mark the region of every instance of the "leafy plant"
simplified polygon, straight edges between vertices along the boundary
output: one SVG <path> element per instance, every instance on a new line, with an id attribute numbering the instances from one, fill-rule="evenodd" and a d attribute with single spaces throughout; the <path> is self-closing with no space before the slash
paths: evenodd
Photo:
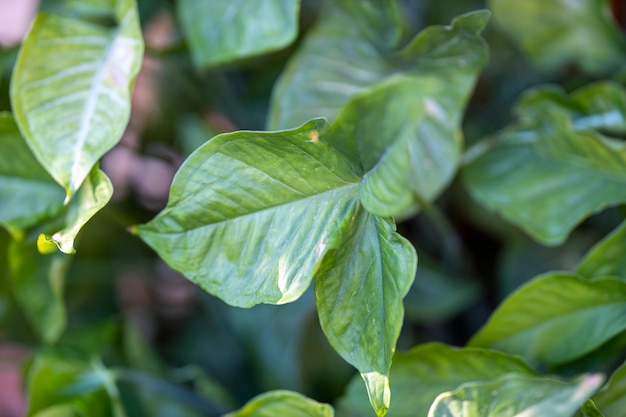
<path id="1" fill-rule="evenodd" d="M 624 36 L 612 17 L 609 1 L 580 2 L 491 0 L 487 10 L 467 11 L 468 4 L 448 0 L 451 9 L 442 14 L 434 2 L 338 0 L 319 6 L 295 0 L 248 2 L 233 1 L 154 3 L 129 0 L 44 2 L 14 60 L 12 50 L 3 51 L 1 64 L 11 75 L 10 106 L 0 117 L 0 271 L 6 272 L 0 282 L 0 338 L 30 346 L 25 370 L 28 416 L 84 415 L 365 416 L 618 416 L 624 406 L 624 357 L 626 342 L 626 226 L 619 206 L 624 204 L 626 99 L 622 75 Z M 156 61 L 167 80 L 160 88 L 164 116 L 128 123 L 138 109 L 130 97 L 143 59 L 146 68 Z M 169 330 L 177 341 L 149 346 L 146 326 L 167 326 L 168 318 L 145 312 L 172 294 L 181 294 L 182 330 Z M 160 212 L 139 197 L 151 194 L 141 182 L 164 166 L 163 154 L 182 161 Z M 168 31 L 168 47 L 150 45 L 150 23 L 176 13 L 179 31 Z M 133 160 L 132 196 L 113 196 L 122 186 L 114 152 Z M 513 123 L 490 118 L 519 94 Z M 432 12 L 438 20 L 458 7 L 460 13 L 446 25 L 424 25 Z M 236 393 L 252 355 L 256 376 Z M 239 90 L 265 87 L 262 105 Z M 508 288 L 526 281 L 501 301 L 493 284 Z M 324 343 L 361 374 L 347 383 L 351 374 Z M 531 64 L 533 77 L 509 75 Z M 530 62 L 516 52 L 503 35 L 520 45 Z M 540 268 L 537 253 L 555 254 Z M 507 261 L 520 276 L 507 278 Z M 257 125 L 258 114 L 267 115 L 267 127 Z M 446 337 L 459 323 L 468 330 Z M 168 143 L 161 134 L 178 136 L 180 142 Z M 499 304 L 487 320 L 480 312 Z M 175 270 L 197 286 L 187 288 Z M 315 391 L 319 380 L 332 392 Z M 242 130 L 228 129 L 233 121 L 241 121 Z M 186 311 L 197 297 L 198 312 Z M 427 337 L 429 329 L 444 337 Z"/>

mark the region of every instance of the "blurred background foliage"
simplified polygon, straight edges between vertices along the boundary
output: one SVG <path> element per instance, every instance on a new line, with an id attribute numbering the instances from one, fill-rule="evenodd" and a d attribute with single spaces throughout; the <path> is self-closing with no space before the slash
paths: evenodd
<path id="1" fill-rule="evenodd" d="M 20 306 L 41 296 L 41 286 L 13 282 L 0 276 L 0 367 L 15 369 L 16 360 L 39 348 L 63 352 L 68 363 L 63 372 L 74 372 L 69 356 L 96 369 L 102 365 L 91 360 L 98 355 L 106 366 L 122 373 L 119 395 L 130 416 L 197 416 L 234 409 L 258 393 L 276 389 L 293 389 L 319 401 L 336 403 L 355 371 L 332 350 L 319 328 L 312 291 L 293 304 L 235 309 L 196 287 L 160 261 L 148 247 L 126 230 L 129 225 L 148 221 L 166 204 L 169 186 L 177 168 L 188 154 L 215 134 L 235 130 L 264 130 L 272 89 L 284 66 L 319 17 L 321 5 L 317 0 L 303 0 L 296 40 L 279 50 L 202 69 L 195 67 L 174 0 L 137 0 L 147 49 L 142 69 L 135 86 L 130 124 L 120 144 L 105 156 L 101 165 L 114 184 L 114 200 L 86 225 L 76 241 L 77 255 L 67 262 L 62 295 L 65 306 L 55 311 L 53 306 L 43 304 L 34 318 Z M 463 346 L 503 298 L 535 275 L 552 270 L 574 270 L 584 253 L 624 218 L 623 208 L 611 208 L 586 220 L 562 245 L 547 248 L 536 243 L 517 229 L 475 205 L 458 180 L 436 202 L 438 212 L 425 212 L 399 223 L 399 231 L 415 245 L 420 258 L 415 284 L 405 300 L 406 318 L 397 349 L 402 351 L 425 342 L 436 341 Z M 605 17 L 587 13 L 567 15 L 560 1 L 524 1 L 524 12 L 501 12 L 510 19 L 499 26 L 492 22 L 484 34 L 490 49 L 491 60 L 479 79 L 464 120 L 466 147 L 506 126 L 512 120 L 511 105 L 525 89 L 538 84 L 557 83 L 568 91 L 602 78 L 625 82 L 623 33 L 626 11 L 620 0 L 611 3 L 615 24 L 605 29 Z M 408 40 L 424 26 L 448 23 L 455 15 L 491 6 L 480 0 L 402 0 L 403 39 Z M 0 110 L 10 110 L 9 81 L 19 45 L 0 48 Z M 8 270 L 9 235 L 0 228 L 0 274 Z M 67 322 L 59 340 L 53 343 L 44 335 L 61 320 Z M 593 41 L 592 57 L 569 35 Z M 45 359 L 26 365 L 46 369 Z M 42 1 L 40 8 L 55 7 L 54 1 Z M 499 8 L 515 2 L 492 1 Z M 542 14 L 543 20 L 533 20 L 533 13 Z M 519 40 L 510 33 L 525 33 Z M 591 8 L 593 1 L 580 1 Z"/>

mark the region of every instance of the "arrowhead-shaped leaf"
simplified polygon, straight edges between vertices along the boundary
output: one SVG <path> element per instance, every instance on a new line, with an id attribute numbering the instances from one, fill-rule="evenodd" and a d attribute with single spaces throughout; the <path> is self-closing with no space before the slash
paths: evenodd
<path id="1" fill-rule="evenodd" d="M 623 63 L 626 46 L 621 32 L 611 15 L 610 0 L 579 0 L 575 2 L 564 0 L 489 0 L 489 7 L 493 12 L 495 21 L 501 30 L 508 34 L 521 45 L 525 53 L 538 65 L 545 68 L 553 68 L 573 61 L 588 72 L 606 72 Z"/>
<path id="2" fill-rule="evenodd" d="M 393 397 L 387 417 L 425 417 L 432 403 L 439 394 L 457 389 L 460 385 L 469 381 L 482 381 L 491 380 L 508 373 L 513 373 L 533 376 L 537 374 L 518 357 L 504 354 L 499 352 L 473 348 L 452 348 L 439 343 L 428 343 L 416 347 L 408 352 L 397 352 L 394 356 L 390 374 L 390 379 Z M 341 415 L 366 417 L 371 415 L 371 411 L 367 405 L 367 395 L 362 383 L 356 377 L 350 384 L 344 397 L 340 400 L 338 408 Z"/>
<path id="3" fill-rule="evenodd" d="M 9 264 L 12 290 L 20 307 L 31 325 L 36 331 L 44 342 L 48 344 L 55 342 L 64 330 L 66 322 L 66 315 L 63 297 L 63 289 L 66 272 L 71 258 L 58 253 L 47 255 L 40 254 L 31 242 L 25 243 L 12 241 L 9 247 Z"/>
<path id="4" fill-rule="evenodd" d="M 333 417 L 334 413 L 333 409 L 330 405 L 317 402 L 299 394 L 288 391 L 273 391 L 259 395 L 252 399 L 243 407 L 239 410 L 226 415 L 223 417 L 272 417 L 276 416 L 293 417 Z"/>
<path id="5" fill-rule="evenodd" d="M 433 404 L 427 417 L 524 417 L 529 416 L 572 417 L 589 397 L 598 389 L 602 382 L 602 375 L 596 374 L 584 376 L 571 381 L 562 381 L 548 378 L 511 374 L 498 379 L 486 382 L 465 384 L 457 390 L 440 395 Z"/>
<path id="6" fill-rule="evenodd" d="M 599 410 L 603 413 L 604 417 L 618 417 L 622 416 L 626 407 L 626 365 L 623 365 L 614 372 L 609 381 L 598 393 L 593 396 L 593 400 Z"/>
<path id="7" fill-rule="evenodd" d="M 321 326 L 331 344 L 342 357 L 359 370 L 366 384 L 371 404 L 380 416 L 384 415 L 389 407 L 390 397 L 388 374 L 397 341 L 403 322 L 403 309 L 402 300 L 408 291 L 414 278 L 417 259 L 414 249 L 411 244 L 396 233 L 394 223 L 372 215 L 361 209 L 353 217 L 350 232 L 336 252 L 331 255 L 330 268 L 317 274 L 315 278 L 315 290 Z"/>
<path id="8" fill-rule="evenodd" d="M 469 346 L 497 349 L 508 353 L 521 355 L 532 364 L 551 365 L 565 363 L 590 352 L 626 329 L 626 282 L 615 278 L 599 278 L 591 280 L 581 278 L 573 274 L 561 273 L 552 273 L 535 279 L 515 292 L 501 304 L 488 321 L 470 341 Z M 585 336 L 581 336 L 581 329 L 585 329 Z"/>
<path id="9" fill-rule="evenodd" d="M 607 206 L 626 201 L 626 145 L 621 141 L 612 139 L 598 132 L 621 134 L 626 133 L 626 94 L 623 88 L 613 83 L 598 83 L 579 90 L 568 97 L 560 90 L 550 87 L 539 88 L 525 95 L 518 106 L 519 123 L 468 151 L 467 164 L 462 173 L 470 194 L 483 205 L 498 212 L 542 243 L 552 245 L 560 244 L 575 226 L 587 216 Z"/>
<path id="10" fill-rule="evenodd" d="M 109 17 L 113 17 L 116 26 L 91 22 L 98 19 L 89 16 L 82 18 L 40 13 L 35 20 L 22 46 L 13 74 L 11 89 L 12 104 L 20 128 L 37 158 L 57 182 L 65 188 L 68 199 L 76 192 L 100 157 L 119 141 L 128 121 L 130 113 L 130 92 L 141 63 L 143 44 L 134 0 L 116 0 L 107 4 Z"/>
<path id="11" fill-rule="evenodd" d="M 11 232 L 18 237 L 23 234 L 24 230 L 58 213 L 62 209 L 63 196 L 63 189 L 59 187 L 36 159 L 21 135 L 11 115 L 7 113 L 0 113 L 0 223 L 6 225 Z"/>
<path id="12" fill-rule="evenodd" d="M 177 13 L 187 37 L 193 58 L 198 67 L 206 67 L 260 54 L 282 48 L 294 40 L 298 31 L 298 14 L 301 0 L 266 0 L 262 1 L 222 0 L 203 1 L 189 0 L 177 1 Z"/>
<path id="13" fill-rule="evenodd" d="M 238 132 L 217 136 L 201 147 L 186 160 L 174 179 L 167 207 L 152 221 L 137 228 L 137 234 L 157 251 L 168 264 L 211 293 L 236 306 L 248 307 L 260 303 L 285 303 L 297 299 L 309 286 L 326 253 L 337 248 L 358 206 L 358 178 L 341 155 L 317 139 L 324 120 L 314 120 L 295 130 L 276 132 Z"/>
<path id="14" fill-rule="evenodd" d="M 620 226 L 598 243 L 591 249 L 580 263 L 577 269 L 577 273 L 584 277 L 591 278 L 605 276 L 615 276 L 626 280 L 626 258 L 623 253 L 626 253 L 626 222 L 623 222 Z"/>

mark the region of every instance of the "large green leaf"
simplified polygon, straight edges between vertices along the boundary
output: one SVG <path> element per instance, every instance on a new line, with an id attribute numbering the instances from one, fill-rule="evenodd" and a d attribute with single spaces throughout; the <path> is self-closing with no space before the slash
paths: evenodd
<path id="1" fill-rule="evenodd" d="M 602 376 L 598 374 L 587 375 L 568 382 L 547 378 L 511 374 L 492 381 L 466 384 L 454 391 L 440 395 L 433 404 L 427 417 L 522 417 L 529 416 L 572 417 L 578 410 L 589 396 L 598 389 L 602 382 Z"/>
<path id="2" fill-rule="evenodd" d="M 488 22 L 489 12 L 481 11 L 459 16 L 453 20 L 451 26 L 435 26 L 425 29 L 404 49 L 395 58 L 395 65 L 405 71 L 389 77 L 382 82 L 357 95 L 348 102 L 325 139 L 354 160 L 360 161 L 366 174 L 361 185 L 361 198 L 367 210 L 380 216 L 398 216 L 422 200 L 431 201 L 449 184 L 459 164 L 462 147 L 461 119 L 463 110 L 471 92 L 479 70 L 486 63 L 487 49 L 479 34 Z"/>
<path id="3" fill-rule="evenodd" d="M 578 0 L 574 2 L 566 0 L 489 0 L 489 8 L 494 12 L 494 18 L 500 29 L 508 34 L 520 44 L 526 54 L 541 67 L 553 68 L 572 61 L 587 71 L 594 72 L 605 72 L 624 62 L 626 47 L 622 34 L 611 15 L 610 0 Z"/>
<path id="4" fill-rule="evenodd" d="M 315 288 L 318 311 L 322 328 L 331 344 L 344 359 L 359 370 L 367 386 L 370 402 L 380 417 L 389 409 L 390 393 L 388 374 L 397 341 L 403 322 L 403 309 L 402 300 L 407 293 L 414 278 L 417 259 L 414 249 L 410 243 L 395 233 L 395 225 L 386 220 L 372 215 L 361 209 L 352 219 L 351 233 L 330 257 L 334 258 L 330 269 L 317 274 L 315 278 Z"/>
<path id="5" fill-rule="evenodd" d="M 623 222 L 620 226 L 593 247 L 579 264 L 577 269 L 577 273 L 583 276 L 590 278 L 604 276 L 616 276 L 626 280 L 626 258 L 624 254 L 626 251 L 626 222 Z"/>
<path id="6" fill-rule="evenodd" d="M 581 278 L 573 274 L 563 273 L 552 273 L 537 278 L 521 288 L 504 301 L 492 315 L 489 320 L 470 341 L 469 346 L 491 348 L 514 354 L 520 354 L 532 364 L 561 364 L 577 358 L 591 351 L 626 329 L 626 282 L 615 278 L 599 278 L 591 280 Z M 585 337 L 580 336 L 583 328 Z"/>
<path id="7" fill-rule="evenodd" d="M 66 325 L 66 313 L 63 298 L 63 289 L 66 271 L 69 266 L 70 257 L 58 253 L 46 255 L 38 253 L 37 248 L 31 242 L 23 243 L 11 242 L 9 249 L 9 261 L 12 291 L 23 312 L 31 325 L 45 343 L 54 343 L 60 336 Z"/>
<path id="8" fill-rule="evenodd" d="M 366 0 L 356 2 L 351 0 L 326 1 L 315 28 L 310 31 L 299 50 L 288 63 L 274 89 L 268 121 L 268 129 L 293 128 L 314 117 L 324 117 L 332 121 L 340 109 L 351 96 L 378 81 L 390 70 L 385 55 L 397 45 L 399 37 L 399 20 L 394 1 Z"/>
<path id="9" fill-rule="evenodd" d="M 333 417 L 334 413 L 333 409 L 330 405 L 317 402 L 294 392 L 286 391 L 272 391 L 267 393 L 259 395 L 248 402 L 244 407 L 237 411 L 228 414 L 223 417 L 273 417 L 277 416 L 292 417 Z"/>
<path id="10" fill-rule="evenodd" d="M 41 221 L 54 215 L 60 211 L 63 198 L 63 189 L 59 187 L 36 159 L 21 135 L 11 115 L 7 113 L 0 113 L 0 202 L 0 223 L 6 225 L 10 231 L 17 236 L 21 235 L 23 230 Z"/>
<path id="11" fill-rule="evenodd" d="M 143 44 L 134 0 L 116 0 L 104 1 L 90 0 L 96 10 L 103 8 L 109 15 L 70 17 L 40 12 L 35 20 L 22 46 L 13 74 L 11 89 L 12 104 L 18 124 L 37 158 L 57 182 L 65 188 L 68 199 L 77 191 L 98 159 L 119 141 L 128 121 L 130 112 L 130 91 L 142 60 Z M 113 18 L 115 25 L 111 26 L 106 18 Z"/>
<path id="12" fill-rule="evenodd" d="M 214 0 L 210 1 L 180 0 L 177 4 L 177 13 L 187 37 L 194 61 L 198 67 L 206 67 L 260 54 L 282 48 L 294 40 L 298 31 L 298 16 L 300 0 L 264 0 L 251 2 L 243 0 Z"/>
<path id="13" fill-rule="evenodd" d="M 623 365 L 616 370 L 605 387 L 593 396 L 594 402 L 605 417 L 622 417 L 626 408 L 626 365 Z"/>
<path id="14" fill-rule="evenodd" d="M 305 291 L 326 254 L 337 249 L 357 209 L 358 177 L 351 171 L 349 163 L 338 153 L 316 139 L 325 121 L 314 120 L 295 130 L 276 132 L 239 132 L 217 136 L 195 151 L 185 162 L 174 179 L 167 207 L 152 221 L 136 228 L 137 234 L 158 252 L 168 264 L 208 291 L 232 305 L 247 307 L 260 303 L 283 303 L 295 300 Z"/>
<path id="15" fill-rule="evenodd" d="M 568 97 L 556 87 L 542 87 L 527 93 L 518 104 L 517 111 L 520 122 L 488 140 L 482 142 L 468 152 L 463 177 L 470 193 L 483 205 L 498 212 L 542 243 L 552 245 L 560 244 L 575 226 L 587 216 L 607 206 L 626 201 L 626 144 L 600 134 L 598 130 L 613 134 L 626 134 L 626 94 L 622 86 L 607 82 L 590 85 L 575 92 Z"/>
<path id="16" fill-rule="evenodd" d="M 125 414 L 120 404 L 118 391 L 109 372 L 96 361 L 88 362 L 47 352 L 38 354 L 33 360 L 28 370 L 26 391 L 28 403 L 27 417 L 72 416 L 111 417 L 124 417 Z"/>
<path id="17" fill-rule="evenodd" d="M 389 417 L 425 417 L 431 404 L 439 394 L 457 389 L 460 385 L 469 381 L 484 381 L 494 379 L 508 373 L 513 373 L 532 376 L 537 374 L 518 357 L 507 355 L 499 352 L 472 348 L 452 348 L 439 343 L 430 343 L 418 346 L 409 352 L 399 352 L 395 354 L 391 368 L 390 379 L 393 398 L 388 414 Z M 338 414 L 343 416 L 364 417 L 373 415 L 367 404 L 367 394 L 361 382 L 355 378 L 349 385 L 346 395 L 339 401 Z"/>

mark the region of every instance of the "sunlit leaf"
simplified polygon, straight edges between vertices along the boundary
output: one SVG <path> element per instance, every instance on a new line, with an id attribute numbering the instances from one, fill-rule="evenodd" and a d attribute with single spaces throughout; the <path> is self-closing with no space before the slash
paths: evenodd
<path id="1" fill-rule="evenodd" d="M 508 417 L 537 416 L 572 417 L 588 397 L 600 387 L 603 378 L 598 374 L 589 375 L 567 382 L 548 378 L 511 374 L 492 381 L 476 383 L 469 383 L 452 392 L 445 393 L 438 396 L 428 413 L 428 417 Z"/>
<path id="2" fill-rule="evenodd" d="M 568 97 L 559 89 L 552 87 L 542 87 L 527 93 L 521 100 L 517 110 L 520 122 L 467 152 L 467 165 L 463 171 L 463 177 L 470 193 L 479 202 L 490 209 L 494 210 L 544 244 L 555 245 L 563 242 L 573 228 L 586 217 L 608 206 L 626 201 L 626 144 L 603 135 L 599 131 L 615 134 L 626 133 L 626 94 L 621 86 L 608 82 L 590 85 L 573 93 Z"/>
<path id="3" fill-rule="evenodd" d="M 24 229 L 34 225 L 41 221 L 54 215 L 60 211 L 63 200 L 63 189 L 58 186 L 35 158 L 19 131 L 11 115 L 7 113 L 0 113 L 0 202 L 0 224 L 4 224 L 15 234 L 20 235 Z"/>
<path id="4" fill-rule="evenodd" d="M 481 11 L 460 16 L 454 19 L 450 26 L 432 26 L 423 31 L 394 58 L 395 65 L 403 70 L 355 96 L 339 114 L 325 140 L 342 151 L 352 160 L 360 161 L 365 175 L 361 187 L 361 198 L 367 210 L 380 216 L 398 216 L 422 201 L 431 201 L 449 184 L 459 165 L 462 147 L 461 118 L 479 70 L 486 63 L 487 49 L 480 35 L 488 20 L 489 12 Z"/>
<path id="5" fill-rule="evenodd" d="M 279 49 L 291 43 L 297 35 L 300 0 L 265 0 L 252 2 L 243 0 L 216 0 L 208 1 L 182 0 L 177 2 L 177 11 L 188 40 L 192 55 L 197 66 L 206 67 Z"/>
<path id="6" fill-rule="evenodd" d="M 615 371 L 605 387 L 593 396 L 593 400 L 605 417 L 618 417 L 622 416 L 626 407 L 626 365 L 623 365 Z"/>
<path id="7" fill-rule="evenodd" d="M 607 72 L 623 62 L 626 51 L 626 43 L 611 14 L 611 2 L 607 0 L 578 0 L 574 2 L 566 0 L 489 0 L 489 8 L 494 12 L 494 19 L 500 29 L 505 32 L 520 44 L 525 53 L 541 68 L 553 68 L 572 62 L 577 64 L 583 69 L 592 73 Z"/>
<path id="8" fill-rule="evenodd" d="M 580 412 L 575 416 L 586 417 L 605 417 L 598 409 L 593 400 L 590 399 L 585 402 L 581 408 Z"/>
<path id="9" fill-rule="evenodd" d="M 593 247 L 580 263 L 577 269 L 578 274 L 590 278 L 602 276 L 616 276 L 626 280 L 626 257 L 623 256 L 626 251 L 626 222 L 624 222 L 611 233 Z"/>
<path id="10" fill-rule="evenodd" d="M 626 329 L 626 282 L 615 278 L 599 278 L 592 280 L 581 278 L 573 274 L 561 273 L 552 273 L 537 278 L 521 288 L 504 301 L 492 315 L 489 320 L 470 341 L 469 346 L 497 349 L 504 352 L 521 355 L 532 364 L 561 364 L 577 358 L 591 351 Z M 584 337 L 580 334 L 584 328 Z"/>
<path id="11" fill-rule="evenodd" d="M 137 234 L 158 252 L 167 263 L 206 290 L 232 305 L 248 307 L 261 303 L 285 303 L 297 299 L 305 291 L 327 252 L 337 248 L 357 206 L 358 178 L 344 158 L 328 146 L 314 139 L 324 125 L 323 121 L 315 120 L 295 130 L 278 132 L 239 132 L 217 136 L 201 147 L 188 158 L 175 177 L 167 206 L 154 220 L 137 228 Z"/>
<path id="12" fill-rule="evenodd" d="M 292 417 L 333 417 L 334 413 L 333 409 L 330 405 L 317 402 L 294 392 L 284 391 L 272 391 L 267 393 L 259 395 L 248 402 L 244 407 L 237 411 L 228 414 L 223 417 L 273 417 L 277 416 Z"/>
<path id="13" fill-rule="evenodd" d="M 532 376 L 537 374 L 518 357 L 508 355 L 495 351 L 471 348 L 456 349 L 439 343 L 430 343 L 418 346 L 409 352 L 397 352 L 393 359 L 390 376 L 392 395 L 391 405 L 387 417 L 425 417 L 432 403 L 439 394 L 457 389 L 461 384 L 471 381 L 488 381 L 508 373 L 513 373 Z M 350 383 L 345 396 L 338 403 L 338 414 L 353 417 L 365 417 L 373 415 L 367 404 L 367 393 L 360 380 L 356 378 Z"/>
<path id="14" fill-rule="evenodd" d="M 38 15 L 23 43 L 13 74 L 11 89 L 12 103 L 18 125 L 37 158 L 57 182 L 65 188 L 68 199 L 77 191 L 98 159 L 119 141 L 128 121 L 130 112 L 130 92 L 141 63 L 143 44 L 134 0 L 117 0 L 105 3 L 107 15 L 91 17 L 64 16 L 43 12 Z M 97 6 L 102 7 L 104 3 L 91 0 Z M 110 25 L 107 18 L 115 24 Z"/>
<path id="15" fill-rule="evenodd" d="M 380 416 L 384 415 L 389 407 L 390 395 L 388 375 L 397 340 L 403 323 L 403 309 L 402 300 L 408 291 L 414 278 L 417 261 L 415 251 L 411 244 L 394 232 L 396 226 L 385 220 L 372 215 L 361 209 L 352 219 L 351 233 L 332 256 L 333 260 L 329 270 L 318 273 L 315 278 L 315 288 L 318 311 L 322 328 L 331 344 L 344 359 L 359 370 L 366 384 L 371 404 Z"/>
<path id="16" fill-rule="evenodd" d="M 54 343 L 59 337 L 66 326 L 66 314 L 63 296 L 63 289 L 66 272 L 71 258 L 57 253 L 50 255 L 41 255 L 31 242 L 23 243 L 11 242 L 9 249 L 9 261 L 12 290 L 21 308 L 31 325 L 45 343 Z"/>

